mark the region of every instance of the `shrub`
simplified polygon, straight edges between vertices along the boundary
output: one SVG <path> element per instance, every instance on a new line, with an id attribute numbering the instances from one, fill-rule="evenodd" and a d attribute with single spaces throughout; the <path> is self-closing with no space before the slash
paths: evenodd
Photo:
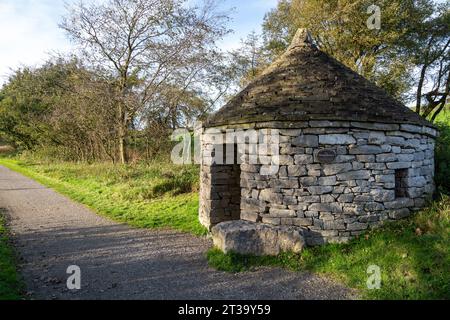
<path id="1" fill-rule="evenodd" d="M 436 147 L 436 154 L 435 158 L 436 168 L 436 173 L 435 180 L 439 191 L 446 194 L 450 194 L 450 123 L 442 122 L 437 123 L 440 130 L 440 135 L 437 140 Z"/>

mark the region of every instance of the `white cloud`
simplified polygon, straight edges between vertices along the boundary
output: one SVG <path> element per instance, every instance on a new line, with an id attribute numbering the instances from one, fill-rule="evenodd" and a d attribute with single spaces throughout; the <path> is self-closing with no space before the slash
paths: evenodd
<path id="1" fill-rule="evenodd" d="M 58 24 L 65 12 L 64 1 L 60 0 L 0 0 L 0 85 L 6 81 L 11 71 L 23 66 L 40 66 L 53 52 L 71 52 L 72 46 L 62 30 L 58 28 Z M 232 7 L 236 8 L 230 27 L 236 31 L 218 44 L 220 47 L 226 50 L 237 48 L 241 39 L 254 30 L 258 32 L 260 30 L 264 15 L 267 11 L 276 6 L 278 0 L 224 0 L 221 7 L 228 9 Z M 76 0 L 67 0 L 71 2 Z"/>

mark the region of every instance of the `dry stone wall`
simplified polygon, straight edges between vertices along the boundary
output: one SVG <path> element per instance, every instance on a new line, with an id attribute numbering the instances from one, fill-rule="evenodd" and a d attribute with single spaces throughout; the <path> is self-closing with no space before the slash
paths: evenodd
<path id="1" fill-rule="evenodd" d="M 225 181 L 233 181 L 237 172 L 232 166 L 213 166 L 206 161 L 202 166 L 202 178 L 200 216 L 203 224 L 211 226 L 224 221 L 239 219 L 268 225 L 300 227 L 308 245 L 317 245 L 329 242 L 344 242 L 370 228 L 376 227 L 384 221 L 401 219 L 424 206 L 426 199 L 434 192 L 434 152 L 436 131 L 431 128 L 413 125 L 334 121 L 310 121 L 289 124 L 289 128 L 279 126 L 279 144 L 264 149 L 277 148 L 279 164 L 275 173 L 267 164 L 251 164 L 246 161 L 240 165 L 240 212 L 235 214 L 237 195 L 227 189 Z M 321 149 L 336 155 L 325 163 L 319 156 Z M 261 150 L 250 148 L 243 160 L 258 156 Z M 201 147 L 205 150 L 211 150 L 212 143 L 204 140 Z M 271 170 L 273 174 L 267 175 Z"/>

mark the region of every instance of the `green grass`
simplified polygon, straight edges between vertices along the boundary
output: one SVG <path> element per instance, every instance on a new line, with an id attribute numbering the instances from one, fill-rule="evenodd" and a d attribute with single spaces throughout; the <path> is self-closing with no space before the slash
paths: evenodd
<path id="1" fill-rule="evenodd" d="M 450 197 L 445 197 L 439 202 L 435 202 L 427 209 L 407 220 L 390 223 L 381 229 L 377 229 L 347 244 L 332 244 L 320 247 L 308 248 L 298 255 L 285 253 L 277 257 L 263 257 L 245 256 L 232 253 L 225 254 L 214 248 L 208 252 L 208 260 L 211 266 L 223 271 L 238 272 L 252 269 L 258 266 L 277 266 L 284 267 L 294 270 L 307 270 L 323 274 L 342 282 L 353 288 L 357 289 L 365 299 L 450 299 Z M 368 290 L 366 283 L 368 278 L 367 269 L 370 265 L 378 265 L 381 269 L 382 281 L 380 290 Z"/>
<path id="2" fill-rule="evenodd" d="M 23 299 L 22 291 L 23 289 L 23 285 L 16 270 L 15 257 L 13 250 L 9 244 L 8 235 L 5 225 L 5 221 L 0 210 L 0 300 L 18 300 Z"/>
<path id="3" fill-rule="evenodd" d="M 204 235 L 208 232 L 198 221 L 198 180 L 199 174 L 197 166 L 186 166 L 178 167 L 171 164 L 160 164 L 125 166 L 115 166 L 111 164 L 103 164 L 45 163 L 22 161 L 16 159 L 0 158 L 0 164 L 35 180 L 89 207 L 99 214 L 111 218 L 116 221 L 128 223 L 133 226 L 145 228 L 170 228 L 198 235 Z"/>

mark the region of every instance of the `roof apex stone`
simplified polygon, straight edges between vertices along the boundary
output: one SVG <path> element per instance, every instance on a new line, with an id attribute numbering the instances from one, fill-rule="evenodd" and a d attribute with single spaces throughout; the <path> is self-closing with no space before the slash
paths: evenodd
<path id="1" fill-rule="evenodd" d="M 259 76 L 218 111 L 210 116 L 205 122 L 204 127 L 213 127 L 234 124 L 243 124 L 253 122 L 286 121 L 334 120 L 410 124 L 425 126 L 435 128 L 432 124 L 390 96 L 387 92 L 320 50 L 316 47 L 310 34 L 306 29 L 299 29 L 288 49 Z"/>

